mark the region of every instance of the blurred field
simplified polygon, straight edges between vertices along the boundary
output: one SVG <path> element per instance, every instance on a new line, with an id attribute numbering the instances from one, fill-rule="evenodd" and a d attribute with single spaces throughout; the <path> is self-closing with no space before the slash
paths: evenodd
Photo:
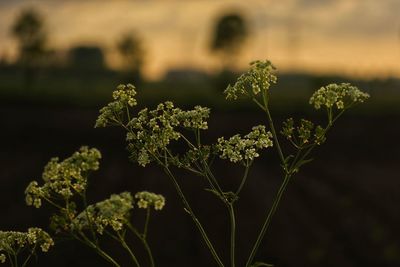
<path id="1" fill-rule="evenodd" d="M 352 81 L 371 94 L 371 101 L 347 113 L 328 136 L 328 142 L 315 153 L 315 161 L 308 165 L 293 180 L 257 258 L 280 267 L 293 266 L 353 267 L 358 266 L 400 266 L 400 215 L 398 206 L 400 202 L 398 165 L 400 161 L 398 137 L 400 133 L 400 103 L 399 80 Z M 36 210 L 25 206 L 23 191 L 31 179 L 39 179 L 44 165 L 53 156 L 66 157 L 82 145 L 97 146 L 104 156 L 100 170 L 92 175 L 89 194 L 92 201 L 104 200 L 109 194 L 129 190 L 134 192 L 146 189 L 164 194 L 167 198 L 167 208 L 152 218 L 150 238 L 159 266 L 213 266 L 212 261 L 190 219 L 184 212 L 171 184 L 157 167 L 142 169 L 129 162 L 124 147 L 124 135 L 119 129 L 93 129 L 98 109 L 109 100 L 111 92 L 120 81 L 117 73 L 94 73 L 92 77 L 71 75 L 54 78 L 56 73 L 39 76 L 36 85 L 28 92 L 19 85 L 19 78 L 0 72 L 0 117 L 2 124 L 0 135 L 0 207 L 2 211 L 0 229 L 22 230 L 31 225 L 46 227 L 49 210 Z M 257 110 L 246 102 L 227 103 L 215 85 L 215 76 L 200 82 L 170 80 L 142 84 L 139 89 L 139 103 L 151 106 L 168 99 L 184 106 L 199 104 L 212 107 L 208 143 L 219 136 L 248 131 L 252 125 L 264 123 L 265 119 Z M 281 179 L 276 155 L 270 150 L 254 166 L 238 207 L 239 221 L 238 249 L 240 266 L 248 252 Z M 341 77 L 315 77 L 297 74 L 280 75 L 279 85 L 272 92 L 272 108 L 278 127 L 283 119 L 289 116 L 322 119 L 306 104 L 313 90 L 326 83 L 344 81 Z M 180 179 L 201 218 L 211 218 L 205 225 L 221 251 L 228 243 L 228 222 L 222 207 L 213 204 L 214 197 L 202 189 L 203 183 L 199 178 L 182 175 Z M 73 242 L 63 242 L 47 255 L 38 257 L 37 266 L 107 266 L 89 251 Z M 222 166 L 216 170 L 226 187 L 236 185 L 238 169 Z M 135 213 L 134 220 L 140 223 L 143 217 Z M 227 251 L 223 251 L 223 258 L 228 257 Z"/>

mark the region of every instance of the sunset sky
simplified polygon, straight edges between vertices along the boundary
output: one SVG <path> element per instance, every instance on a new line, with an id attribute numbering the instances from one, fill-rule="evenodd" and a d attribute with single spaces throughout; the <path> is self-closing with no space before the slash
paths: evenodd
<path id="1" fill-rule="evenodd" d="M 240 12 L 246 19 L 251 29 L 250 38 L 238 65 L 243 67 L 251 60 L 269 58 L 281 71 L 297 70 L 305 72 L 331 73 L 361 77 L 384 77 L 393 76 L 400 77 L 400 0 L 230 0 L 112 0 L 63 1 L 51 0 L 0 0 L 0 54 L 12 59 L 16 53 L 15 43 L 10 33 L 10 28 L 21 9 L 34 6 L 45 18 L 50 40 L 50 46 L 57 49 L 66 49 L 78 44 L 98 45 L 104 48 L 108 64 L 116 69 L 120 63 L 115 51 L 115 43 L 125 32 L 134 31 L 143 39 L 146 51 L 146 75 L 150 78 L 161 78 L 166 69 L 191 67 L 209 71 L 219 69 L 218 58 L 209 51 L 209 45 L 216 19 L 227 12 Z"/>

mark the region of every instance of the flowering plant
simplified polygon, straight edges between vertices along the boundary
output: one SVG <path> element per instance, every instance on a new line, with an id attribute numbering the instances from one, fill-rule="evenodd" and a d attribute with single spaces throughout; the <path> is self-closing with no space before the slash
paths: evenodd
<path id="1" fill-rule="evenodd" d="M 204 144 L 202 136 L 203 132 L 208 129 L 209 108 L 198 106 L 191 110 L 182 110 L 169 101 L 160 104 L 154 109 L 144 108 L 138 111 L 134 110 L 138 103 L 136 99 L 136 89 L 132 84 L 118 86 L 112 95 L 114 100 L 101 109 L 95 127 L 120 126 L 126 131 L 126 140 L 130 158 L 140 166 L 145 167 L 152 163 L 160 166 L 174 186 L 182 202 L 184 210 L 189 214 L 217 265 L 235 267 L 237 263 L 236 239 L 237 205 L 242 189 L 248 180 L 249 171 L 255 160 L 260 157 L 263 150 L 274 148 L 280 160 L 283 178 L 272 204 L 267 213 L 245 263 L 245 267 L 273 266 L 263 262 L 255 261 L 255 256 L 286 189 L 291 179 L 310 159 L 311 152 L 326 141 L 327 134 L 339 117 L 348 109 L 368 99 L 369 95 L 346 83 L 328 85 L 317 90 L 311 97 L 309 102 L 316 110 L 325 109 L 327 116 L 326 125 L 318 125 L 303 118 L 297 123 L 292 117 L 283 122 L 280 131 L 276 129 L 270 110 L 270 87 L 277 82 L 274 66 L 268 61 L 256 61 L 250 64 L 250 69 L 239 77 L 236 83 L 228 86 L 224 93 L 229 101 L 247 97 L 266 114 L 266 124 L 254 126 L 249 133 L 217 138 L 216 143 Z M 103 235 L 107 235 L 121 244 L 131 257 L 134 266 L 141 266 L 141 262 L 126 241 L 128 231 L 140 240 L 148 253 L 148 266 L 154 266 L 154 260 L 146 237 L 151 208 L 161 210 L 165 204 L 165 197 L 147 191 L 139 192 L 132 196 L 129 192 L 113 195 L 108 199 L 91 205 L 87 205 L 86 194 L 89 173 L 99 168 L 100 151 L 84 147 L 62 162 L 56 158 L 51 160 L 45 168 L 42 187 L 35 181 L 30 183 L 26 190 L 26 203 L 39 208 L 44 201 L 54 206 L 58 211 L 52 218 L 52 228 L 56 234 L 67 234 L 87 245 L 113 266 L 121 266 L 115 259 L 102 248 L 99 240 Z M 229 214 L 230 225 L 229 262 L 224 262 L 198 216 L 192 208 L 175 172 L 177 168 L 202 177 L 206 185 L 205 189 L 215 195 L 217 201 L 221 201 Z M 236 187 L 227 189 L 221 186 L 222 177 L 218 177 L 212 172 L 219 160 L 225 160 L 243 167 L 242 178 Z M 138 208 L 147 209 L 144 231 L 140 231 L 130 223 L 130 216 L 135 204 Z M 282 150 L 280 133 L 291 145 L 291 151 Z M 5 261 L 5 255 L 0 253 L 0 260 Z M 46 251 L 52 242 L 46 241 Z M 176 151 L 178 143 L 180 150 Z"/>

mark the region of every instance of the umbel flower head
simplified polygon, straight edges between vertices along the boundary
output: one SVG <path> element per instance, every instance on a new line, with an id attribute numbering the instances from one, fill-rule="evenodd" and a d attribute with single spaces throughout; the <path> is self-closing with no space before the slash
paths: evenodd
<path id="1" fill-rule="evenodd" d="M 135 98 L 136 94 L 135 87 L 131 84 L 124 85 L 120 84 L 117 88 L 112 94 L 114 101 L 109 103 L 108 105 L 104 107 L 100 110 L 100 114 L 96 121 L 95 127 L 105 127 L 109 125 L 113 125 L 117 124 L 121 120 L 126 108 L 136 106 L 137 102 Z"/>
<path id="2" fill-rule="evenodd" d="M 71 227 L 74 230 L 86 230 L 91 228 L 92 226 L 98 233 L 102 234 L 106 227 L 110 226 L 114 231 L 122 230 L 123 226 L 129 222 L 130 212 L 133 208 L 133 198 L 129 192 L 122 192 L 124 193 L 110 195 L 110 198 L 92 205 L 90 205 L 76 217 L 73 219 Z"/>
<path id="3" fill-rule="evenodd" d="M 281 134 L 287 139 L 292 141 L 292 143 L 299 147 L 312 143 L 319 145 L 323 143 L 326 139 L 325 134 L 325 129 L 318 125 L 315 128 L 313 122 L 303 119 L 300 120 L 300 123 L 296 128 L 293 118 L 290 118 L 283 122 L 283 128 L 282 126 Z"/>
<path id="4" fill-rule="evenodd" d="M 132 119 L 127 126 L 129 130 L 125 139 L 128 141 L 128 149 L 131 153 L 131 159 L 138 162 L 142 167 L 153 161 L 155 156 L 159 156 L 173 140 L 178 140 L 181 136 L 178 128 L 192 129 L 199 129 L 204 130 L 208 128 L 206 119 L 209 117 L 210 109 L 199 106 L 196 106 L 193 110 L 185 111 L 179 108 L 175 108 L 172 102 L 167 101 L 167 102 L 159 104 L 156 109 L 150 111 L 146 108 L 138 112 L 138 116 Z"/>
<path id="5" fill-rule="evenodd" d="M 25 190 L 27 205 L 32 205 L 38 208 L 41 206 L 41 200 L 44 199 L 56 198 L 69 199 L 75 194 L 81 194 L 87 188 L 87 176 L 90 171 L 98 170 L 99 166 L 99 160 L 101 156 L 100 152 L 94 148 L 89 149 L 89 147 L 82 147 L 70 157 L 61 162 L 60 163 L 58 158 L 52 158 L 49 163 L 45 167 L 42 176 L 44 183 L 41 187 L 37 181 L 32 181 Z"/>
<path id="6" fill-rule="evenodd" d="M 244 139 L 238 134 L 231 137 L 227 140 L 222 137 L 218 138 L 218 142 L 216 146 L 217 151 L 219 152 L 222 159 L 228 159 L 232 162 L 248 162 L 253 160 L 257 157 L 259 157 L 258 151 L 264 148 L 272 147 L 273 145 L 271 132 L 265 130 L 265 126 L 260 125 L 253 127 L 251 132 L 244 136 Z"/>
<path id="7" fill-rule="evenodd" d="M 139 201 L 137 201 L 137 206 L 140 208 L 146 209 L 151 207 L 152 206 L 153 206 L 155 210 L 162 210 L 162 209 L 165 205 L 165 200 L 164 196 L 150 192 L 146 191 L 141 191 L 143 192 L 138 192 L 135 194 L 135 198 Z"/>
<path id="8" fill-rule="evenodd" d="M 266 60 L 267 61 L 255 61 L 250 63 L 250 69 L 245 73 L 240 76 L 237 81 L 232 87 L 230 84 L 224 92 L 226 99 L 231 100 L 235 100 L 241 97 L 255 97 L 261 92 L 267 92 L 272 84 L 276 83 L 277 79 L 276 75 L 272 74 L 275 68 L 270 61 Z"/>
<path id="9" fill-rule="evenodd" d="M 335 107 L 340 110 L 345 109 L 356 103 L 361 103 L 369 98 L 369 94 L 361 91 L 355 86 L 348 83 L 342 83 L 340 84 L 330 84 L 317 90 L 310 98 L 309 103 L 314 106 L 315 109 L 320 109 L 321 107 L 325 107 L 329 109 Z"/>
<path id="10" fill-rule="evenodd" d="M 46 252 L 55 244 L 53 240 L 48 233 L 39 228 L 29 228 L 27 232 L 7 231 L 0 231 L 0 263 L 4 263 L 6 261 L 6 257 L 4 253 L 13 255 L 16 254 L 24 249 L 28 249 L 34 252 L 35 247 L 40 247 L 42 252 Z"/>

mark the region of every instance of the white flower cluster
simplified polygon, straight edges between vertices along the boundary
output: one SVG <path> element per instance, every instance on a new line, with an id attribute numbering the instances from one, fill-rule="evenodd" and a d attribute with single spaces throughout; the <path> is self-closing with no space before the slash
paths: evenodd
<path id="1" fill-rule="evenodd" d="M 136 94 L 135 88 L 131 83 L 126 85 L 119 85 L 112 95 L 114 100 L 100 110 L 100 114 L 96 121 L 95 127 L 105 127 L 111 125 L 115 125 L 117 121 L 119 121 L 124 113 L 126 108 L 136 106 L 137 102 L 135 98 Z"/>
<path id="2" fill-rule="evenodd" d="M 58 198 L 69 199 L 76 193 L 80 194 L 87 188 L 87 176 L 90 171 L 98 170 L 99 166 L 99 160 L 101 156 L 100 152 L 95 148 L 81 147 L 79 151 L 75 153 L 70 157 L 61 162 L 56 158 L 51 159 L 49 163 L 45 167 L 42 176 L 44 182 L 43 186 L 39 186 L 38 181 L 32 181 L 25 190 L 27 205 L 32 205 L 38 208 L 41 206 L 41 201 L 44 197 L 45 199 Z"/>
<path id="3" fill-rule="evenodd" d="M 276 75 L 272 73 L 275 69 L 271 62 L 267 60 L 268 61 L 255 61 L 250 63 L 251 67 L 249 71 L 241 75 L 233 86 L 229 85 L 224 92 L 226 95 L 226 99 L 231 100 L 235 100 L 240 97 L 247 96 L 253 97 L 257 95 L 262 91 L 266 91 L 270 88 L 271 84 L 276 83 L 277 79 Z"/>
<path id="4" fill-rule="evenodd" d="M 53 240 L 48 233 L 39 228 L 29 228 L 27 232 L 7 231 L 0 231 L 0 263 L 5 263 L 6 259 L 4 252 L 8 254 L 14 255 L 19 253 L 24 249 L 30 249 L 33 254 L 36 247 L 40 247 L 43 252 L 47 252 L 54 244 Z"/>
<path id="5" fill-rule="evenodd" d="M 131 84 L 123 85 L 122 84 L 117 87 L 117 90 L 114 91 L 112 95 L 114 100 L 117 101 L 118 101 L 131 107 L 132 107 L 138 104 L 135 98 L 136 94 L 135 86 Z"/>
<path id="6" fill-rule="evenodd" d="M 319 109 L 323 106 L 329 109 L 335 106 L 338 109 L 344 109 L 355 103 L 359 102 L 363 102 L 369 98 L 369 94 L 360 91 L 357 87 L 352 85 L 348 83 L 343 83 L 339 84 L 330 84 L 317 90 L 310 98 L 309 103 L 314 106 L 315 109 Z"/>
<path id="7" fill-rule="evenodd" d="M 71 227 L 74 230 L 86 230 L 91 228 L 92 226 L 99 234 L 103 234 L 106 227 L 110 226 L 114 231 L 118 231 L 122 229 L 125 224 L 129 222 L 130 212 L 133 208 L 133 198 L 129 192 L 124 192 L 120 194 L 113 194 L 110 198 L 92 205 L 90 205 L 76 217 L 73 219 Z"/>
<path id="8" fill-rule="evenodd" d="M 239 134 L 233 136 L 226 140 L 222 137 L 218 138 L 218 143 L 216 146 L 217 151 L 219 152 L 222 159 L 228 159 L 232 162 L 237 163 L 235 162 L 252 161 L 254 158 L 259 157 L 258 150 L 265 148 L 272 147 L 273 145 L 271 132 L 265 130 L 265 126 L 260 125 L 252 128 L 252 131 L 246 135 L 242 138 Z"/>
<path id="9" fill-rule="evenodd" d="M 138 113 L 138 117 L 132 119 L 127 125 L 130 130 L 127 134 L 128 149 L 131 153 L 131 158 L 139 163 L 139 165 L 144 166 L 152 161 L 154 155 L 157 155 L 165 149 L 169 145 L 172 140 L 177 140 L 182 136 L 177 130 L 178 126 L 189 129 L 207 129 L 208 127 L 206 120 L 209 116 L 209 109 L 204 107 L 196 106 L 194 110 L 184 111 L 179 108 L 175 108 L 172 102 L 167 101 L 167 102 L 159 104 L 156 109 L 150 111 L 146 108 L 142 110 Z"/>
<path id="10" fill-rule="evenodd" d="M 206 107 L 196 106 L 195 106 L 193 110 L 183 111 L 181 111 L 178 115 L 178 119 L 182 127 L 190 129 L 199 129 L 204 130 L 208 129 L 208 125 L 206 119 L 209 119 L 210 109 Z"/>
<path id="11" fill-rule="evenodd" d="M 139 208 L 147 209 L 153 206 L 155 210 L 161 210 L 165 205 L 165 200 L 164 196 L 150 192 L 146 191 L 142 191 L 135 194 L 135 198 L 138 199 L 138 200 L 137 204 Z"/>

